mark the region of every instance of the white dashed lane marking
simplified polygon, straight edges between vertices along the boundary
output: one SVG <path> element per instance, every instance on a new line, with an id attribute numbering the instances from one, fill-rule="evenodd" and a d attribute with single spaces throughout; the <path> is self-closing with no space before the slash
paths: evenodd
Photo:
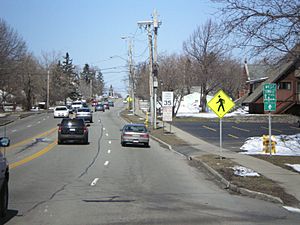
<path id="1" fill-rule="evenodd" d="M 95 178 L 90 185 L 93 186 L 95 186 L 99 179 L 100 178 Z"/>
<path id="2" fill-rule="evenodd" d="M 106 161 L 104 164 L 106 167 L 109 163 L 109 161 Z"/>
<path id="3" fill-rule="evenodd" d="M 110 154 L 111 152 L 111 150 L 107 150 L 109 151 L 106 153 Z"/>

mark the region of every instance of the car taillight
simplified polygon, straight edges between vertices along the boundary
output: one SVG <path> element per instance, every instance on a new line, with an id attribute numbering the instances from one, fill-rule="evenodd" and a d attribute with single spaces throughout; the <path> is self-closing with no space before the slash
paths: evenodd
<path id="1" fill-rule="evenodd" d="M 140 135 L 141 137 L 145 138 L 149 138 L 149 134 L 144 134 Z"/>
<path id="2" fill-rule="evenodd" d="M 128 136 L 128 137 L 133 135 L 131 134 L 129 134 L 125 133 L 124 136 Z"/>
<path id="3" fill-rule="evenodd" d="M 88 130 L 87 127 L 84 127 L 83 129 L 85 134 Z"/>
<path id="4" fill-rule="evenodd" d="M 62 131 L 62 127 L 60 125 L 58 128 L 58 132 L 61 132 Z"/>

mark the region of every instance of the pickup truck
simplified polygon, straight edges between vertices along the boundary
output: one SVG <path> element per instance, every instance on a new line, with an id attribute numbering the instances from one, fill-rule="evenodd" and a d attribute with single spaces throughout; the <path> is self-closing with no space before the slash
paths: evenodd
<path id="1" fill-rule="evenodd" d="M 9 169 L 7 161 L 4 154 L 0 151 L 0 217 L 5 217 L 7 211 L 8 203 L 8 189 L 9 173 Z M 0 147 L 8 147 L 10 143 L 10 141 L 8 138 L 4 137 L 0 137 Z"/>

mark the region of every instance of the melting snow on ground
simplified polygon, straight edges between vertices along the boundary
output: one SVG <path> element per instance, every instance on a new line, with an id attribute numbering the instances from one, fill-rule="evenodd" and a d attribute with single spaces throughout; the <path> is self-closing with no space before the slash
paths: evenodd
<path id="1" fill-rule="evenodd" d="M 235 166 L 232 168 L 234 171 L 234 175 L 239 176 L 245 177 L 248 176 L 252 176 L 250 177 L 257 176 L 261 176 L 258 173 L 251 169 L 241 166 Z"/>
<path id="2" fill-rule="evenodd" d="M 291 167 L 296 171 L 300 172 L 300 164 L 284 164 Z"/>

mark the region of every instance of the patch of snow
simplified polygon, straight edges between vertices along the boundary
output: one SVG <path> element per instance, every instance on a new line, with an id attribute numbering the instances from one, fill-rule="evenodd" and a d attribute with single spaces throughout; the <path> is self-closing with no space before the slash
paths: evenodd
<path id="1" fill-rule="evenodd" d="M 245 177 L 248 176 L 252 176 L 250 177 L 257 176 L 261 176 L 258 173 L 251 169 L 245 167 L 239 166 L 235 166 L 232 168 L 234 171 L 234 175 L 239 176 Z"/>
<path id="2" fill-rule="evenodd" d="M 288 206 L 284 206 L 282 207 L 291 212 L 293 212 L 300 213 L 300 209 L 298 208 L 296 208 Z"/>
<path id="3" fill-rule="evenodd" d="M 300 164 L 290 164 L 286 163 L 285 165 L 286 165 L 293 168 L 295 171 L 300 172 Z"/>
<path id="4" fill-rule="evenodd" d="M 281 135 L 275 136 L 276 143 L 275 148 L 276 152 L 272 155 L 293 156 L 300 156 L 300 132 L 299 134 L 293 135 Z M 243 154 L 258 154 L 266 155 L 270 154 L 263 151 L 263 142 L 262 137 L 249 137 L 244 144 L 240 149 L 244 151 Z"/>

